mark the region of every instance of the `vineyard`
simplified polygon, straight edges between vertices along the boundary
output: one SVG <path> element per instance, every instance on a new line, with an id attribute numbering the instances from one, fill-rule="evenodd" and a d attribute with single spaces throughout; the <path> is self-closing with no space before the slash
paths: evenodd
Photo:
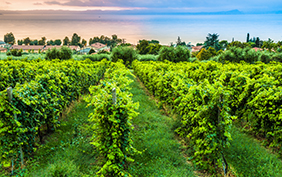
<path id="1" fill-rule="evenodd" d="M 88 124 L 80 130 L 74 129 L 75 137 L 88 131 L 83 142 L 91 145 L 91 151 L 87 154 L 85 149 L 81 150 L 85 155 L 96 154 L 94 161 L 88 164 L 94 172 L 90 174 L 67 174 L 71 176 L 90 176 L 94 174 L 100 176 L 198 176 L 191 171 L 199 171 L 206 175 L 214 175 L 253 176 L 241 169 L 241 166 L 232 161 L 231 155 L 240 150 L 234 142 L 244 139 L 249 145 L 260 143 L 249 141 L 244 138 L 251 135 L 251 139 L 259 139 L 261 144 L 271 149 L 276 154 L 281 154 L 282 128 L 281 118 L 282 112 L 282 64 L 275 62 L 267 64 L 259 62 L 255 64 L 242 63 L 219 63 L 214 61 L 202 62 L 184 62 L 174 63 L 166 60 L 162 62 L 152 61 L 133 61 L 131 72 L 120 59 L 116 63 L 105 60 L 95 62 L 86 59 L 82 61 L 70 60 L 55 60 L 49 61 L 39 59 L 35 60 L 16 60 L 0 61 L 0 166 L 6 174 L 16 175 L 17 169 L 29 168 L 25 164 L 33 159 L 45 142 L 46 136 L 61 130 L 61 126 L 66 123 L 62 118 L 62 112 L 75 101 L 82 97 L 86 104 L 81 110 L 91 109 L 85 120 Z M 262 176 L 273 176 L 282 174 L 282 162 L 259 144 L 258 153 L 266 152 L 264 157 L 271 160 L 262 162 L 267 165 L 255 171 Z M 166 108 L 165 113 L 168 117 L 163 117 L 157 106 Z M 149 102 L 150 98 L 145 94 L 144 89 L 148 91 L 155 101 Z M 250 158 L 237 162 L 251 164 Z M 167 165 L 157 167 L 154 163 L 158 163 Z M 147 88 L 136 86 L 142 84 Z M 187 160 L 194 165 L 186 164 Z M 77 148 L 82 145 L 76 143 Z M 130 67 L 130 62 L 125 64 Z M 144 168 L 149 163 L 150 167 Z M 140 94 L 142 98 L 137 99 Z"/>

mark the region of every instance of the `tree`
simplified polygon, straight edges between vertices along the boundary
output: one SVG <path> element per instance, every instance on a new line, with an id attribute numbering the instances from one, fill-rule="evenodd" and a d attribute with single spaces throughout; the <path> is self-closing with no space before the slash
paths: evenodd
<path id="1" fill-rule="evenodd" d="M 4 42 L 12 45 L 15 43 L 15 38 L 12 32 L 5 34 L 4 37 Z"/>
<path id="2" fill-rule="evenodd" d="M 47 45 L 55 45 L 53 40 L 49 40 L 51 41 L 47 41 Z"/>
<path id="3" fill-rule="evenodd" d="M 181 41 L 180 37 L 178 35 L 178 38 L 176 42 L 177 46 L 182 45 L 186 45 L 186 43 Z"/>
<path id="4" fill-rule="evenodd" d="M 29 37 L 28 37 L 23 40 L 23 41 L 25 45 L 29 45 L 31 41 Z"/>
<path id="5" fill-rule="evenodd" d="M 38 41 L 38 44 L 41 45 L 45 45 L 46 43 L 46 37 L 42 37 L 41 40 Z"/>
<path id="6" fill-rule="evenodd" d="M 59 39 L 57 39 L 54 41 L 54 45 L 59 45 L 59 47 L 62 43 L 63 42 Z"/>
<path id="7" fill-rule="evenodd" d="M 70 41 L 68 37 L 66 36 L 63 41 L 63 45 L 70 45 Z"/>
<path id="8" fill-rule="evenodd" d="M 131 47 L 123 47 L 119 46 L 115 48 L 114 48 L 112 52 L 112 56 L 111 57 L 113 62 L 117 62 L 120 58 L 121 59 L 124 61 L 125 65 L 130 67 L 132 63 L 136 58 L 137 60 L 137 55 L 135 50 Z"/>
<path id="9" fill-rule="evenodd" d="M 217 55 L 217 53 L 215 49 L 211 47 L 209 47 L 207 51 L 205 48 L 201 49 L 201 50 L 197 55 L 196 57 L 201 61 L 203 60 L 207 60 L 211 58 L 212 57 Z"/>
<path id="10" fill-rule="evenodd" d="M 228 44 L 229 44 L 227 40 L 223 40 L 219 42 L 219 43 L 221 47 L 221 49 L 225 50 L 227 48 Z"/>
<path id="11" fill-rule="evenodd" d="M 227 49 L 230 49 L 231 47 L 244 48 L 248 48 L 246 47 L 251 48 L 251 45 L 248 43 L 243 43 L 239 41 L 233 41 L 235 42 L 231 42 L 231 43 L 227 45 Z"/>
<path id="12" fill-rule="evenodd" d="M 172 47 L 162 47 L 159 53 L 158 61 L 164 61 L 166 60 L 174 62 L 189 61 L 190 55 L 190 51 L 187 47 L 183 46 L 177 46 L 176 48 Z"/>
<path id="13" fill-rule="evenodd" d="M 201 46 L 205 44 L 202 43 L 197 43 L 196 46 Z"/>
<path id="14" fill-rule="evenodd" d="M 82 39 L 82 45 L 85 46 L 86 46 L 87 42 L 85 39 Z"/>
<path id="15" fill-rule="evenodd" d="M 92 43 L 93 39 L 91 37 L 89 40 L 89 45 L 94 44 Z"/>
<path id="16" fill-rule="evenodd" d="M 17 44 L 18 42 L 18 45 L 22 45 L 23 44 L 23 40 L 18 40 Z"/>
<path id="17" fill-rule="evenodd" d="M 215 33 L 214 34 L 210 34 L 210 32 L 206 38 L 206 41 L 204 43 L 204 48 L 207 49 L 210 47 L 212 47 L 217 51 L 221 49 L 221 47 L 219 43 L 218 36 L 219 38 L 219 35 Z"/>
<path id="18" fill-rule="evenodd" d="M 146 40 L 142 40 L 140 41 L 139 42 L 139 43 L 136 47 L 139 52 L 139 54 L 146 54 L 150 51 L 149 50 L 147 47 L 149 46 L 149 42 Z"/>
<path id="19" fill-rule="evenodd" d="M 78 46 L 80 42 L 81 37 L 79 36 L 77 35 L 79 34 L 74 33 L 71 40 L 71 45 L 75 45 Z"/>
<path id="20" fill-rule="evenodd" d="M 264 41 L 262 47 L 262 49 L 267 49 L 270 53 L 272 50 L 273 49 L 277 48 L 274 46 L 276 46 L 274 42 L 274 41 L 269 38 L 268 41 Z"/>
<path id="21" fill-rule="evenodd" d="M 31 40 L 30 45 L 38 45 L 38 40 Z"/>
<path id="22" fill-rule="evenodd" d="M 65 60 L 70 59 L 72 57 L 72 53 L 71 49 L 65 46 L 62 46 L 60 50 L 59 50 L 55 48 L 54 47 L 51 51 L 50 49 L 47 50 L 45 58 L 48 60 L 56 59 Z"/>

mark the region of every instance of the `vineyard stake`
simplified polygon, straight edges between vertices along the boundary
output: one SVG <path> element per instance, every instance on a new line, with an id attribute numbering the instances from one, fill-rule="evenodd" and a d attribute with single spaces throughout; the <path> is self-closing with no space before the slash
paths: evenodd
<path id="1" fill-rule="evenodd" d="M 7 88 L 7 92 L 9 101 L 12 105 L 13 93 L 12 87 L 8 87 L 10 88 Z M 20 149 L 21 163 L 21 167 L 22 169 L 24 164 L 23 153 L 22 147 L 20 144 Z M 17 116 L 15 112 L 14 115 L 14 119 L 17 120 Z M 20 140 L 20 138 L 18 137 L 19 142 Z"/>
<path id="2" fill-rule="evenodd" d="M 112 91 L 112 99 L 114 106 L 116 103 L 117 99 L 116 92 L 116 88 L 113 88 Z"/>

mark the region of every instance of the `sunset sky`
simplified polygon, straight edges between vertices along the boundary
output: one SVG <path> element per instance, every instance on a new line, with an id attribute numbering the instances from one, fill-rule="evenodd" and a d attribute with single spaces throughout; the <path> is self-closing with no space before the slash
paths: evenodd
<path id="1" fill-rule="evenodd" d="M 237 9 L 244 12 L 248 13 L 252 13 L 257 12 L 261 13 L 281 10 L 282 4 L 282 0 L 267 0 L 269 1 L 261 0 L 238 0 L 234 1 L 220 0 L 203 0 L 199 1 L 191 0 L 158 0 L 154 1 L 134 0 L 0 0 L 0 10 L 32 10 L 43 9 L 47 10 L 51 9 L 56 10 L 76 10 L 80 11 L 85 10 L 133 10 L 140 9 L 156 11 L 161 9 L 164 10 L 192 12 L 206 12 L 223 11 Z"/>

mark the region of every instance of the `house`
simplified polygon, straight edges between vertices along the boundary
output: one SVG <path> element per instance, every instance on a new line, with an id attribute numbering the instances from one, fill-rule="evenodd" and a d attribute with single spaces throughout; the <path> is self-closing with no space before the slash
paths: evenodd
<path id="1" fill-rule="evenodd" d="M 80 55 L 81 54 L 88 54 L 91 49 L 92 48 L 85 48 L 81 50 L 79 50 Z"/>
<path id="2" fill-rule="evenodd" d="M 263 49 L 256 47 L 252 48 L 257 52 L 258 50 L 263 51 Z"/>
<path id="3" fill-rule="evenodd" d="M 49 48 L 50 50 L 54 48 L 58 49 L 62 46 L 58 45 L 47 45 L 46 47 L 46 44 L 43 48 L 44 51 L 47 51 Z"/>
<path id="4" fill-rule="evenodd" d="M 0 47 L 0 53 L 6 53 L 7 51 L 7 49 L 6 48 Z"/>
<path id="5" fill-rule="evenodd" d="M 44 47 L 43 45 L 13 45 L 9 48 L 10 50 L 15 49 L 19 50 L 22 49 L 24 53 L 25 52 L 29 52 L 33 51 L 35 53 L 39 53 L 39 51 L 42 51 Z"/>
<path id="6" fill-rule="evenodd" d="M 66 47 L 70 48 L 72 50 L 79 51 L 80 49 L 80 47 L 79 46 L 71 45 Z"/>
<path id="7" fill-rule="evenodd" d="M 0 47 L 4 48 L 6 44 L 5 42 L 0 40 Z"/>
<path id="8" fill-rule="evenodd" d="M 46 45 L 48 46 L 44 46 L 43 50 L 46 51 L 50 49 L 50 50 L 54 48 L 59 49 L 63 46 L 57 45 Z M 70 48 L 72 50 L 78 51 L 81 49 L 79 48 L 81 47 L 72 45 L 70 46 L 64 46 Z"/>
<path id="9" fill-rule="evenodd" d="M 193 46 L 192 48 L 192 52 L 197 52 L 201 50 L 204 46 L 203 45 L 201 46 Z"/>
<path id="10" fill-rule="evenodd" d="M 107 50 L 111 48 L 106 45 L 98 42 L 95 43 L 90 45 L 92 46 L 89 46 L 97 52 L 103 50 Z"/>

